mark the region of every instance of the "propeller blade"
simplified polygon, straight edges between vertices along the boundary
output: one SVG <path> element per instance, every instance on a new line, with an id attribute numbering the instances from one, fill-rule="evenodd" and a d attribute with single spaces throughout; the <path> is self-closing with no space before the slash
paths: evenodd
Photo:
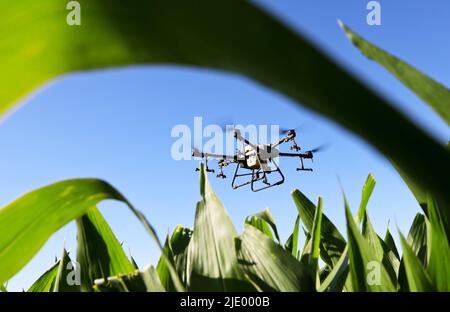
<path id="1" fill-rule="evenodd" d="M 298 126 L 294 128 L 280 128 L 280 134 L 286 135 L 287 134 L 289 133 L 287 132 L 293 131 L 298 132 L 298 130 L 302 128 L 302 126 Z"/>
<path id="2" fill-rule="evenodd" d="M 325 150 L 329 147 L 329 146 L 328 142 L 327 144 L 323 144 L 313 149 L 309 150 L 309 152 L 315 153 L 324 151 Z"/>

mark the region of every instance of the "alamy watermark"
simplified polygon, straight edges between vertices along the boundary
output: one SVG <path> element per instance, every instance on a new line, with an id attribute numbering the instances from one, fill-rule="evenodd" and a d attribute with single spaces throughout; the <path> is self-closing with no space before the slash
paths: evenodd
<path id="1" fill-rule="evenodd" d="M 176 139 L 171 148 L 171 155 L 174 160 L 190 160 L 193 158 L 192 153 L 192 147 L 204 152 L 225 155 L 234 155 L 237 149 L 242 147 L 241 143 L 237 142 L 233 134 L 235 130 L 239 131 L 240 135 L 255 144 L 267 144 L 278 141 L 280 137 L 280 125 L 267 125 L 263 124 L 257 125 L 253 124 L 243 125 L 239 124 L 233 125 L 203 124 L 203 118 L 199 116 L 194 117 L 192 125 L 182 124 L 175 125 L 171 131 L 171 137 Z"/>
<path id="2" fill-rule="evenodd" d="M 369 286 L 380 286 L 381 284 L 381 263 L 378 261 L 371 261 L 367 263 L 366 267 L 367 273 L 366 277 L 366 281 Z"/>
<path id="3" fill-rule="evenodd" d="M 372 26 L 377 25 L 375 26 L 380 26 L 381 24 L 381 5 L 379 1 L 371 1 L 367 3 L 366 9 L 370 12 L 367 14 L 366 21 L 368 25 Z"/>
<path id="4" fill-rule="evenodd" d="M 80 286 L 81 284 L 81 275 L 80 264 L 77 262 L 68 262 L 66 266 L 66 270 L 71 271 L 67 274 L 66 279 L 66 281 L 67 285 L 72 286 L 76 286 L 74 285 Z"/>
<path id="5" fill-rule="evenodd" d="M 66 17 L 66 21 L 67 25 L 72 26 L 80 26 L 81 24 L 81 6 L 79 2 L 77 1 L 69 1 L 66 6 L 66 9 L 69 10 L 69 11 Z"/>

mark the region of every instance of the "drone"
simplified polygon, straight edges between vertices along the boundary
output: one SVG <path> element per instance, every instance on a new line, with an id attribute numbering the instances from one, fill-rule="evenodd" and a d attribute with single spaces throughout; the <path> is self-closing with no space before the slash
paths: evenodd
<path id="1" fill-rule="evenodd" d="M 234 190 L 250 184 L 252 192 L 258 192 L 284 183 L 285 178 L 275 159 L 282 157 L 299 158 L 300 162 L 300 166 L 296 171 L 313 171 L 313 169 L 304 167 L 304 160 L 313 160 L 314 153 L 320 151 L 321 147 L 301 153 L 301 149 L 295 140 L 297 135 L 295 129 L 282 130 L 281 132 L 284 136 L 275 143 L 267 144 L 254 144 L 242 136 L 240 130 L 234 128 L 231 130 L 236 141 L 242 143 L 242 149 L 237 151 L 234 155 L 225 155 L 210 153 L 206 153 L 196 148 L 192 148 L 192 156 L 205 159 L 205 170 L 209 173 L 215 173 L 215 170 L 208 167 L 208 159 L 214 159 L 218 161 L 218 170 L 217 178 L 225 179 L 226 175 L 223 172 L 223 168 L 236 163 L 236 167 L 231 185 Z M 292 152 L 279 152 L 278 146 L 288 142 L 292 142 L 290 148 Z M 270 182 L 269 180 L 269 175 L 276 175 L 279 177 Z M 201 169 L 197 168 L 194 170 L 198 171 Z"/>

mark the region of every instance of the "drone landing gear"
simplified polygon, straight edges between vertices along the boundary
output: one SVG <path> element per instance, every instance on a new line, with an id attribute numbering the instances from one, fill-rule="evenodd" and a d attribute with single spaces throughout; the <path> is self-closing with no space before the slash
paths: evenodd
<path id="1" fill-rule="evenodd" d="M 224 166 L 228 166 L 229 164 L 230 163 L 224 160 L 219 160 L 218 162 L 219 172 L 216 177 L 219 178 L 225 179 L 226 177 L 226 176 L 223 172 L 223 168 Z"/>
<path id="2" fill-rule="evenodd" d="M 311 171 L 312 173 L 313 169 L 311 168 L 305 168 L 304 165 L 303 158 L 300 158 L 301 162 L 301 167 L 296 169 L 298 170 L 296 171 Z"/>
<path id="3" fill-rule="evenodd" d="M 265 170 L 262 167 L 258 169 L 250 169 L 244 168 L 251 171 L 251 173 L 238 173 L 241 165 L 237 163 L 235 172 L 232 183 L 232 188 L 235 189 L 251 184 L 251 188 L 253 192 L 257 192 L 274 186 L 281 185 L 284 181 L 284 176 L 279 168 L 275 162 L 273 162 L 275 169 Z M 268 180 L 268 175 L 272 173 L 278 173 L 281 179 L 274 183 L 270 183 Z M 242 177 L 246 177 L 251 176 L 251 180 L 240 184 L 236 184 L 236 179 Z M 261 182 L 266 185 L 258 188 L 255 187 L 255 186 L 257 181 L 263 181 Z"/>
<path id="4" fill-rule="evenodd" d="M 215 173 L 215 170 L 213 169 L 209 169 L 208 164 L 208 158 L 206 155 L 205 160 L 205 171 L 208 173 Z M 201 170 L 199 168 L 195 168 L 196 173 L 197 172 Z"/>

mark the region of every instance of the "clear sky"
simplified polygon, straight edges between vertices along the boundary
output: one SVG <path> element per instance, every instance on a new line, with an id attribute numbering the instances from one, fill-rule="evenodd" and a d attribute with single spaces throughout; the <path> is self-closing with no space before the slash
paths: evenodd
<path id="1" fill-rule="evenodd" d="M 143 66 L 68 75 L 49 85 L 0 125 L 0 206 L 28 191 L 59 180 L 76 177 L 95 177 L 105 179 L 115 186 L 144 213 L 157 230 L 161 239 L 177 225 L 192 226 L 196 202 L 199 198 L 198 174 L 193 169 L 199 164 L 194 161 L 174 161 L 170 154 L 172 143 L 171 130 L 177 123 L 192 126 L 194 116 L 202 116 L 205 124 L 229 120 L 243 124 L 279 124 L 286 127 L 302 125 L 299 142 L 305 148 L 311 148 L 326 142 L 331 142 L 330 148 L 315 158 L 313 173 L 296 173 L 297 160 L 282 161 L 287 181 L 283 186 L 256 193 L 247 189 L 231 190 L 231 179 L 217 180 L 211 175 L 210 180 L 217 194 L 222 200 L 238 230 L 242 229 L 244 217 L 270 207 L 277 223 L 283 241 L 291 233 L 297 212 L 289 193 L 297 187 L 315 202 L 320 194 L 324 200 L 324 211 L 345 235 L 345 221 L 342 195 L 338 181 L 339 177 L 353 212 L 358 208 L 363 184 L 369 171 L 376 177 L 377 184 L 368 209 L 375 228 L 383 236 L 390 219 L 390 229 L 396 235 L 396 226 L 406 233 L 415 214 L 420 210 L 412 195 L 390 164 L 377 152 L 359 138 L 330 121 L 306 109 L 300 108 L 291 101 L 240 76 L 203 70 L 170 66 Z M 313 1 L 283 0 L 262 0 L 256 2 L 291 25 L 295 29 L 304 33 L 333 57 L 386 96 L 440 141 L 445 142 L 450 136 L 449 128 L 422 102 L 378 65 L 366 59 L 348 41 L 336 23 L 339 18 L 366 38 L 417 67 L 445 85 L 450 85 L 450 33 L 450 2 L 446 0 L 412 0 L 382 1 L 382 26 L 368 26 L 366 22 L 366 0 L 317 0 Z M 156 264 L 159 255 L 153 242 L 136 219 L 122 204 L 110 201 L 100 205 L 100 209 L 120 240 L 141 266 L 151 263 Z M 56 233 L 26 267 L 10 281 L 9 288 L 16 291 L 27 287 L 53 264 L 55 256 L 60 256 L 63 245 L 75 256 L 75 227 L 73 222 Z M 417 153 L 427 153 L 417 146 Z"/>

